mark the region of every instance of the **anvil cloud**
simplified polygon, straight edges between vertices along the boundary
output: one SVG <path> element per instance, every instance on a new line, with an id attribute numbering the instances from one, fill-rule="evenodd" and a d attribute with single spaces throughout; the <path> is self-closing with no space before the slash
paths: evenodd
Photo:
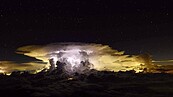
<path id="1" fill-rule="evenodd" d="M 47 63 L 47 64 L 43 67 L 48 69 L 50 67 L 49 60 L 49 59 L 53 58 L 56 60 L 60 60 L 60 58 L 59 53 L 61 52 L 65 53 L 63 52 L 67 53 L 63 55 L 63 57 L 68 58 L 69 62 L 70 62 L 74 63 L 71 65 L 75 65 L 75 62 L 77 62 L 83 60 L 79 54 L 78 56 L 76 52 L 83 51 L 87 53 L 89 62 L 92 64 L 93 64 L 93 69 L 99 70 L 103 70 L 120 71 L 134 70 L 137 72 L 143 71 L 145 67 L 146 68 L 149 70 L 153 69 L 154 68 L 154 64 L 153 66 L 152 61 L 149 55 L 126 55 L 125 56 L 124 51 L 118 51 L 113 49 L 107 45 L 98 44 L 90 43 L 53 43 L 55 44 L 41 45 L 33 45 L 21 47 L 17 49 L 17 53 L 26 55 L 27 56 L 33 57 Z"/>

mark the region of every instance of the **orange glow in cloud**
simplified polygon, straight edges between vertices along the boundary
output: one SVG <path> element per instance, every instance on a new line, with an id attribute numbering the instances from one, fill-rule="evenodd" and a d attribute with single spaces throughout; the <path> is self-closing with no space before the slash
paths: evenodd
<path id="1" fill-rule="evenodd" d="M 31 71 L 35 73 L 36 73 L 44 69 L 49 69 L 50 65 L 49 63 L 49 59 L 54 58 L 55 62 L 60 59 L 58 55 L 61 52 L 66 53 L 66 54 L 62 56 L 67 58 L 69 62 L 77 64 L 75 63 L 82 60 L 83 60 L 79 54 L 78 56 L 78 52 L 83 51 L 87 52 L 88 56 L 89 62 L 93 64 L 93 69 L 100 70 L 108 70 L 117 72 L 119 71 L 123 71 L 134 70 L 138 73 L 139 72 L 143 72 L 144 69 L 147 72 L 157 72 L 157 69 L 161 67 L 162 69 L 163 65 L 162 67 L 158 62 L 152 60 L 150 55 L 146 54 L 136 55 L 126 55 L 125 56 L 124 51 L 118 51 L 113 49 L 107 45 L 98 44 L 90 43 L 92 44 L 78 43 L 54 43 L 56 44 L 42 45 L 32 45 L 21 47 L 17 49 L 16 53 L 21 54 L 41 60 L 43 62 L 34 62 L 22 63 L 18 63 L 10 61 L 1 61 L 0 64 L 0 73 L 9 73 L 13 71 Z M 168 71 L 171 72 L 171 71 L 172 70 Z"/>
<path id="2" fill-rule="evenodd" d="M 149 68 L 153 67 L 152 61 L 149 56 L 145 55 L 126 55 L 125 56 L 124 51 L 118 51 L 113 49 L 107 45 L 97 44 L 92 44 L 74 43 L 58 43 L 56 44 L 51 44 L 42 46 L 36 45 L 26 46 L 19 48 L 18 49 L 17 53 L 23 54 L 43 61 L 48 63 L 50 58 L 55 55 L 62 51 L 62 50 L 67 52 L 71 50 L 73 50 L 73 52 L 77 50 L 84 50 L 90 52 L 89 57 L 89 61 L 94 65 L 94 69 L 99 70 L 105 70 L 105 69 L 113 71 L 118 71 L 135 70 L 136 72 L 140 72 L 145 68 Z M 50 64 L 48 64 L 44 67 L 49 68 Z"/>

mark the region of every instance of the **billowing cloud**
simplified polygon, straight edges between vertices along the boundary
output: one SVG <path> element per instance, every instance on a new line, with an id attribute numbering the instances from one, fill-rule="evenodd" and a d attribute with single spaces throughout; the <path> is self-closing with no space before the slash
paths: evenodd
<path id="1" fill-rule="evenodd" d="M 72 50 L 73 53 L 76 50 L 85 51 L 90 53 L 89 56 L 89 61 L 95 66 L 92 68 L 99 70 L 107 70 L 118 71 L 123 70 L 121 71 L 132 70 L 136 70 L 134 71 L 139 72 L 146 68 L 151 69 L 149 68 L 154 68 L 153 63 L 152 65 L 152 60 L 148 54 L 140 55 L 126 55 L 125 56 L 124 51 L 118 51 L 113 49 L 107 45 L 98 44 L 90 43 L 92 44 L 82 43 L 53 43 L 55 44 L 41 45 L 33 45 L 21 47 L 17 49 L 17 53 L 19 54 L 23 54 L 27 56 L 33 57 L 42 61 L 48 63 L 45 67 L 45 68 L 49 68 L 50 64 L 48 59 L 52 58 L 53 55 L 53 57 L 56 55 L 60 52 L 66 52 Z"/>
<path id="2" fill-rule="evenodd" d="M 15 71 L 23 71 L 38 72 L 44 69 L 46 69 L 50 68 L 50 66 L 49 59 L 54 58 L 56 63 L 56 61 L 60 61 L 64 58 L 68 58 L 67 62 L 68 60 L 75 68 L 74 64 L 79 64 L 82 60 L 86 60 L 83 56 L 78 53 L 84 52 L 82 53 L 87 53 L 87 58 L 92 65 L 93 63 L 93 68 L 97 70 L 102 70 L 121 71 L 134 70 L 137 72 L 145 71 L 152 72 L 164 71 L 169 72 L 167 73 L 173 72 L 173 68 L 172 63 L 173 65 L 173 60 L 152 60 L 151 55 L 147 54 L 133 55 L 127 55 L 123 52 L 125 51 L 120 51 L 113 49 L 107 45 L 98 44 L 90 43 L 53 43 L 55 44 L 41 45 L 31 45 L 18 48 L 16 51 L 17 54 L 20 54 L 25 56 L 29 56 L 28 58 L 36 59 L 37 60 L 24 61 L 21 57 L 21 62 L 15 61 L 1 60 L 0 63 L 0 73 L 9 73 Z"/>

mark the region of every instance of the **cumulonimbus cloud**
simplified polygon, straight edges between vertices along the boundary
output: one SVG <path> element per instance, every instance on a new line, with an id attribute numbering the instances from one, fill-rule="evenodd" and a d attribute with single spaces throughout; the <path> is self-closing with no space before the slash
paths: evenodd
<path id="1" fill-rule="evenodd" d="M 89 56 L 89 60 L 94 66 L 93 68 L 97 70 L 104 70 L 119 71 L 134 70 L 137 72 L 139 72 L 146 68 L 149 70 L 153 69 L 154 68 L 154 64 L 152 64 L 152 60 L 150 56 L 148 54 L 138 55 L 128 55 L 124 54 L 124 51 L 118 51 L 113 49 L 107 45 L 98 44 L 90 43 L 53 43 L 55 44 L 41 45 L 33 45 L 21 47 L 17 49 L 17 53 L 19 54 L 23 54 L 27 56 L 33 57 L 47 63 L 48 64 L 44 67 L 47 68 L 49 68 L 50 64 L 49 65 L 49 60 L 51 56 L 56 55 L 59 51 L 78 50 L 88 51 L 92 53 Z"/>

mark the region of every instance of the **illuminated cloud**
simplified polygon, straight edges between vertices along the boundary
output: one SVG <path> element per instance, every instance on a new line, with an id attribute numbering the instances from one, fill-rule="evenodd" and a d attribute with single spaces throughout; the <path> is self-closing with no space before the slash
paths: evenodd
<path id="1" fill-rule="evenodd" d="M 17 63 L 13 61 L 0 61 L 0 73 L 4 73 L 9 74 L 14 71 L 28 71 L 32 73 L 34 73 L 38 72 L 44 68 L 45 68 L 46 63 L 40 62 L 35 62 L 21 63 Z"/>
<path id="2" fill-rule="evenodd" d="M 169 73 L 173 73 L 173 68 L 172 63 L 173 65 L 173 60 L 152 60 L 150 55 L 148 54 L 132 55 L 128 55 L 124 54 L 124 51 L 118 51 L 113 49 L 107 45 L 98 44 L 90 43 L 91 44 L 85 43 L 53 43 L 55 44 L 41 45 L 31 45 L 18 48 L 16 51 L 17 54 L 21 54 L 27 56 L 38 59 L 38 60 L 26 62 L 6 61 L 8 60 L 0 61 L 0 73 L 10 73 L 14 71 L 29 71 L 33 73 L 39 72 L 40 71 L 44 69 L 48 69 L 50 68 L 50 64 L 49 59 L 54 59 L 54 63 L 55 65 L 57 61 L 61 61 L 61 63 L 65 57 L 67 60 L 66 64 L 70 65 L 72 66 L 66 67 L 68 71 L 77 67 L 77 68 L 81 67 L 79 65 L 82 61 L 89 60 L 89 63 L 93 64 L 93 69 L 100 70 L 121 71 L 134 70 L 137 72 L 142 72 L 143 70 L 149 72 L 155 72 L 164 71 Z M 87 53 L 87 57 L 85 57 L 79 53 L 82 53 L 80 52 Z M 70 67 L 71 69 L 68 68 Z"/>
<path id="3" fill-rule="evenodd" d="M 85 51 L 89 53 L 89 60 L 94 66 L 93 68 L 97 70 L 106 70 L 117 71 L 136 70 L 134 71 L 138 72 L 142 71 L 144 68 L 148 68 L 148 70 L 153 69 L 154 67 L 152 63 L 152 61 L 149 55 L 148 54 L 140 55 L 126 55 L 125 56 L 124 51 L 118 51 L 113 49 L 107 45 L 97 44 L 91 43 L 93 44 L 81 43 L 54 43 L 56 44 L 42 45 L 33 45 L 21 47 L 17 49 L 17 53 L 19 54 L 23 54 L 27 56 L 33 57 L 37 59 L 41 60 L 44 62 L 49 63 L 49 60 L 47 59 L 55 58 L 55 55 L 57 59 L 59 57 L 57 56 L 59 52 L 74 52 L 79 50 L 81 51 Z M 49 68 L 50 67 L 50 63 L 45 66 L 45 68 Z M 73 54 L 74 55 L 76 55 L 76 53 Z M 68 55 L 71 56 L 72 54 Z"/>

